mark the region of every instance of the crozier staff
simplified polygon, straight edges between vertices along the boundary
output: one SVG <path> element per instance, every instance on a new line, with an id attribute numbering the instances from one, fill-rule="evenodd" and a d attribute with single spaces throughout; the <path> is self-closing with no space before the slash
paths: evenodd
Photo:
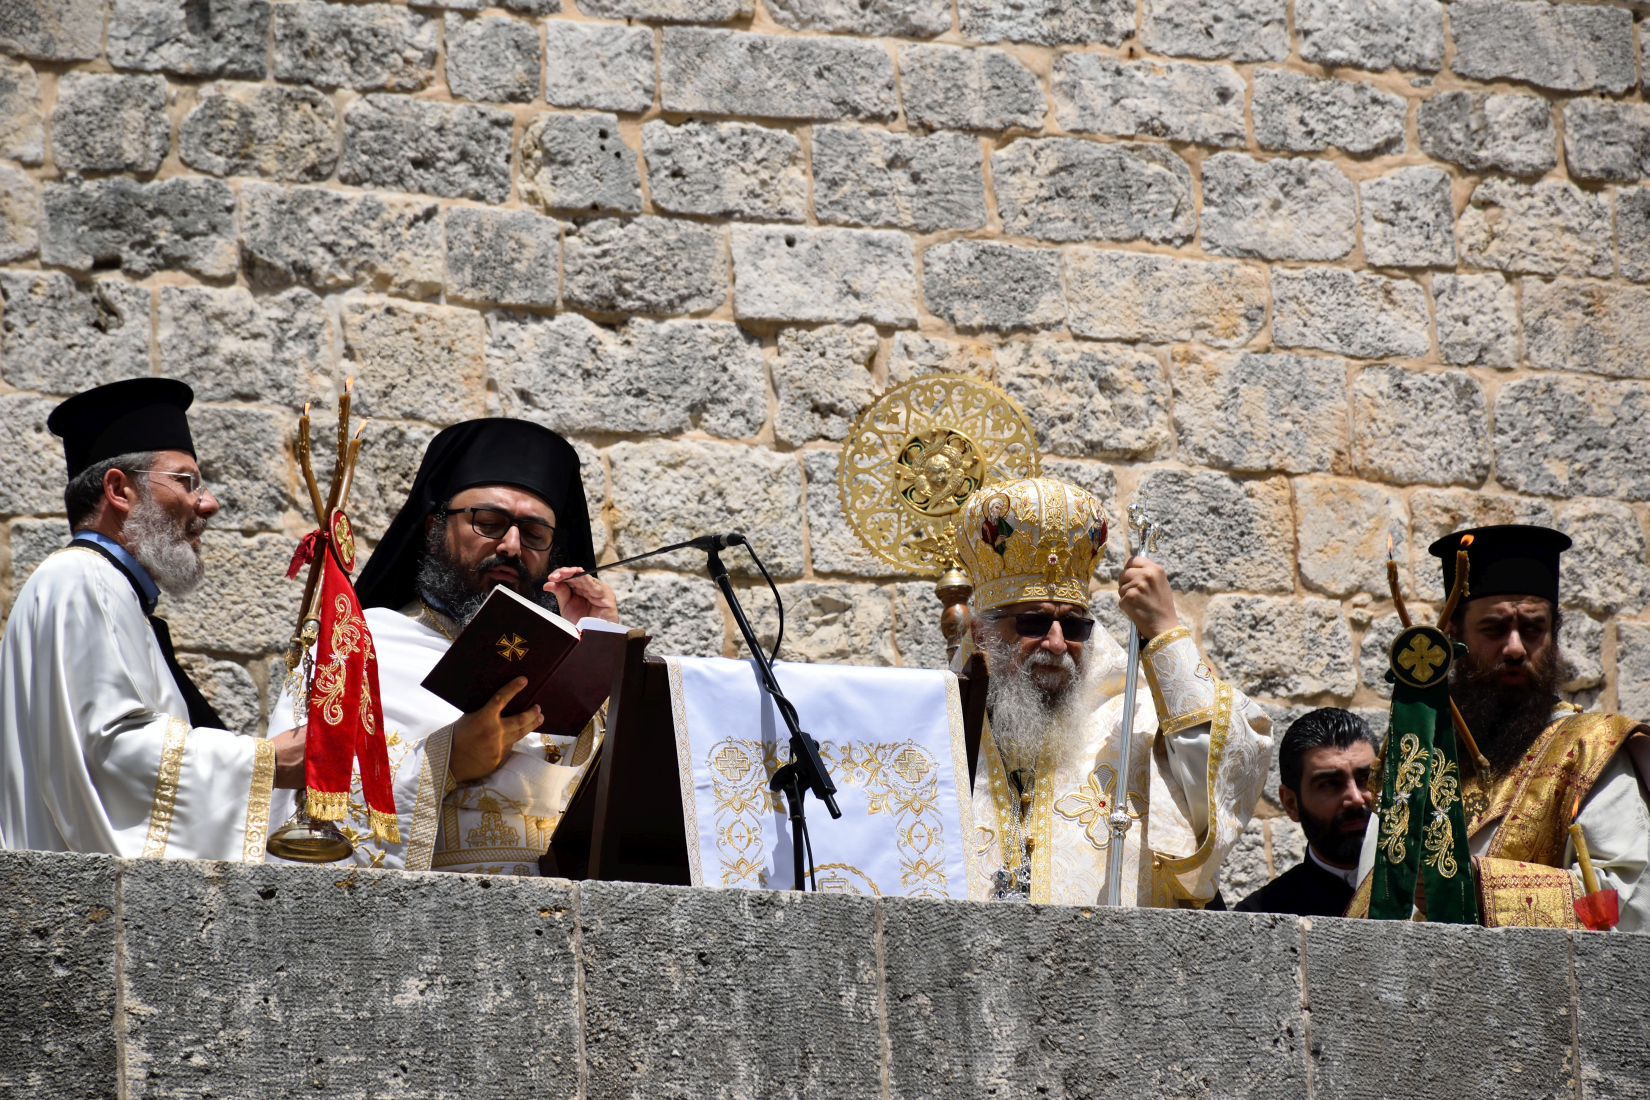
<path id="1" fill-rule="evenodd" d="M 205 575 L 199 539 L 219 505 L 202 482 L 186 413 L 194 395 L 186 383 L 142 377 L 105 385 L 63 401 L 47 419 L 50 430 L 63 438 L 69 478 L 64 501 L 74 540 L 42 563 L 17 595 L 0 646 L 0 844 L 7 848 L 225 860 L 263 860 L 272 786 L 297 787 L 303 783 L 303 737 L 295 731 L 267 740 L 229 732 L 178 663 L 166 623 L 153 615 L 159 595 L 181 596 L 197 588 Z"/>

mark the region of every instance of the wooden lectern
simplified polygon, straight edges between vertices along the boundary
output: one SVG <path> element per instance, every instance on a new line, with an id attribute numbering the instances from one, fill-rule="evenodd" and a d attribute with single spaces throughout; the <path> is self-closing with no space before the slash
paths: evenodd
<path id="1" fill-rule="evenodd" d="M 610 696 L 606 739 L 557 829 L 549 851 L 540 860 L 541 874 L 577 880 L 615 880 L 680 885 L 691 884 L 668 674 L 664 659 L 645 655 L 648 636 L 633 634 Z M 970 781 L 976 768 L 984 716 L 987 682 L 984 658 L 975 654 L 959 678 Z"/>

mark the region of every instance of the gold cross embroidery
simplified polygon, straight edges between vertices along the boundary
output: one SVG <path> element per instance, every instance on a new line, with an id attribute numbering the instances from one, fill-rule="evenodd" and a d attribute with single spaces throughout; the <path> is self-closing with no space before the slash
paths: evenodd
<path id="1" fill-rule="evenodd" d="M 724 746 L 712 761 L 713 765 L 729 783 L 735 782 L 751 767 L 751 761 L 747 755 L 732 746 Z"/>
<path id="2" fill-rule="evenodd" d="M 1424 682 L 1430 679 L 1435 666 L 1441 665 L 1445 661 L 1447 656 L 1443 650 L 1421 635 L 1416 635 L 1411 641 L 1409 648 L 1398 656 L 1397 660 L 1399 665 L 1411 671 L 1417 679 Z"/>
<path id="3" fill-rule="evenodd" d="M 920 781 L 928 772 L 929 766 L 921 753 L 908 746 L 894 762 L 894 769 L 908 785 L 913 785 Z"/>
<path id="4" fill-rule="evenodd" d="M 520 660 L 527 654 L 528 650 L 519 635 L 511 634 L 506 636 L 501 636 L 498 642 L 500 655 L 507 660 Z"/>

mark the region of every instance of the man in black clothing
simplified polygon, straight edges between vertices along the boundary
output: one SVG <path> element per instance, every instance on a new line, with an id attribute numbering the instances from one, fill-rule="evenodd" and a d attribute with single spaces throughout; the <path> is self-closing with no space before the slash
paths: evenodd
<path id="1" fill-rule="evenodd" d="M 1307 859 L 1236 904 L 1236 911 L 1290 913 L 1303 916 L 1341 916 L 1354 893 L 1357 862 L 1375 797 L 1368 784 L 1378 745 L 1375 737 L 1362 718 L 1339 708 L 1320 708 L 1293 722 L 1279 747 L 1280 800 L 1290 819 L 1300 822 L 1308 843 Z"/>

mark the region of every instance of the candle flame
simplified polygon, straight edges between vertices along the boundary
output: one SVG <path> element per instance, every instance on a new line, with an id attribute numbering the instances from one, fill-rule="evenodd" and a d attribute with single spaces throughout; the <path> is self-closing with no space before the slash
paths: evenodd
<path id="1" fill-rule="evenodd" d="M 308 418 L 311 406 L 311 402 L 306 401 L 303 410 L 303 416 Z"/>
<path id="2" fill-rule="evenodd" d="M 1387 538 L 1387 558 L 1390 562 L 1393 558 L 1394 542 L 1393 535 L 1389 531 Z"/>
<path id="3" fill-rule="evenodd" d="M 1464 550 L 1471 546 L 1474 542 L 1475 536 L 1471 534 L 1467 534 L 1462 537 L 1460 544 L 1460 549 Z"/>
<path id="4" fill-rule="evenodd" d="M 1571 814 L 1570 814 L 1572 821 L 1576 818 L 1579 813 L 1580 796 L 1578 793 L 1574 798 L 1572 804 Z"/>
<path id="5" fill-rule="evenodd" d="M 364 418 L 356 429 L 355 438 L 359 440 L 362 436 L 365 428 L 370 421 L 371 418 Z"/>

